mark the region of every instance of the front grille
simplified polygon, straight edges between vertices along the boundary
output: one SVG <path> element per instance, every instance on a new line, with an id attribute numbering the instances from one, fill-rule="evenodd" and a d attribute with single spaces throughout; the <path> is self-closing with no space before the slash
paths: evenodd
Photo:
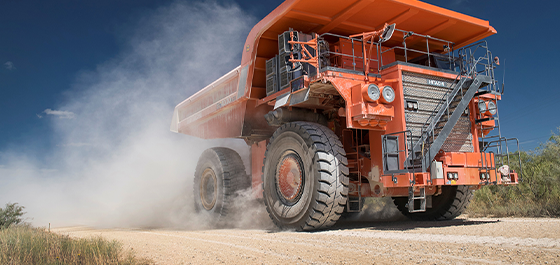
<path id="1" fill-rule="evenodd" d="M 418 100 L 418 111 L 409 111 L 405 110 L 405 115 L 407 130 L 411 131 L 413 142 L 419 141 L 421 134 L 422 126 L 430 122 L 430 115 L 435 111 L 438 104 L 448 91 L 452 90 L 454 86 L 454 79 L 449 79 L 440 77 L 432 76 L 409 72 L 403 72 L 403 91 L 405 100 Z M 467 112 L 460 118 L 442 147 L 442 150 L 449 152 L 474 152 L 474 148 L 472 144 L 471 126 L 468 114 Z"/>

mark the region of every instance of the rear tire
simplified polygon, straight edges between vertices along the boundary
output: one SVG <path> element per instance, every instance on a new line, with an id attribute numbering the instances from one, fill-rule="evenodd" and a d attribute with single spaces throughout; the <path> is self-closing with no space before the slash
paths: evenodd
<path id="1" fill-rule="evenodd" d="M 246 189 L 250 187 L 250 180 L 245 171 L 244 165 L 238 153 L 228 148 L 218 147 L 205 150 L 201 155 L 196 168 L 193 189 L 195 209 L 198 213 L 209 215 L 210 223 L 216 224 L 223 220 L 232 208 L 232 201 L 237 196 L 237 192 Z"/>
<path id="2" fill-rule="evenodd" d="M 408 197 L 400 197 L 394 198 L 394 202 L 400 212 L 411 220 L 420 221 L 447 220 L 451 220 L 462 214 L 466 209 L 473 195 L 473 191 L 469 189 L 469 186 L 464 186 L 443 186 L 441 195 L 436 196 L 432 196 L 432 208 L 427 208 L 426 212 L 410 213 L 407 206 L 408 201 Z"/>
<path id="3" fill-rule="evenodd" d="M 312 230 L 324 228 L 334 225 L 342 213 L 347 202 L 348 186 L 348 174 L 347 161 L 343 147 L 337 136 L 327 127 L 317 124 L 305 122 L 294 122 L 284 124 L 276 130 L 269 143 L 265 154 L 263 170 L 263 196 L 266 208 L 273 222 L 281 229 Z"/>

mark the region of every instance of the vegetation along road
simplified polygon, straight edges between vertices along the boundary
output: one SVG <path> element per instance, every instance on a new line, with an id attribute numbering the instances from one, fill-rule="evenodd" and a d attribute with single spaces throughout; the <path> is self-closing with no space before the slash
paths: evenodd
<path id="1" fill-rule="evenodd" d="M 80 227 L 58 228 L 55 232 L 73 237 L 90 237 L 100 235 L 107 239 L 115 239 L 123 243 L 125 248 L 134 250 L 138 256 L 151 259 L 158 264 L 396 264 L 560 264 L 560 219 L 542 218 L 460 218 L 452 221 L 438 222 L 421 222 L 399 221 L 391 222 L 339 224 L 329 230 L 310 233 L 268 230 L 227 229 L 190 231 L 182 230 L 107 229 L 103 230 Z"/>

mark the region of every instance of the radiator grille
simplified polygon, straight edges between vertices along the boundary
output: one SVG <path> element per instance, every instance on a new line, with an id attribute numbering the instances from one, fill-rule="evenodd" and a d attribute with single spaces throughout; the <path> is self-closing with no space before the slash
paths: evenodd
<path id="1" fill-rule="evenodd" d="M 430 123 L 429 119 L 432 112 L 436 110 L 437 105 L 447 92 L 453 89 L 454 85 L 454 80 L 445 78 L 420 74 L 409 72 L 403 72 L 403 88 L 404 98 L 418 101 L 418 112 L 405 111 L 405 116 L 407 129 L 411 131 L 414 143 L 420 138 L 422 126 L 427 122 Z M 451 133 L 442 146 L 442 150 L 449 152 L 474 152 L 474 148 L 472 145 L 471 125 L 469 119 L 468 113 L 464 113 L 458 121 Z"/>
<path id="2" fill-rule="evenodd" d="M 277 63 L 278 57 L 276 56 L 266 61 L 266 75 L 268 76 L 273 75 L 277 73 L 277 69 L 278 61 Z"/>

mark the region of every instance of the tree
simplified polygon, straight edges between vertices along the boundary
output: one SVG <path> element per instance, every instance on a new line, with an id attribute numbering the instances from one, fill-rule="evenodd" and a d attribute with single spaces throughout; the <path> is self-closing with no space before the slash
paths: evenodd
<path id="1" fill-rule="evenodd" d="M 7 203 L 4 209 L 0 208 L 0 229 L 4 229 L 7 228 L 12 225 L 16 225 L 22 223 L 23 221 L 22 216 L 26 213 L 24 212 L 23 211 L 24 207 L 20 206 L 16 203 Z"/>

